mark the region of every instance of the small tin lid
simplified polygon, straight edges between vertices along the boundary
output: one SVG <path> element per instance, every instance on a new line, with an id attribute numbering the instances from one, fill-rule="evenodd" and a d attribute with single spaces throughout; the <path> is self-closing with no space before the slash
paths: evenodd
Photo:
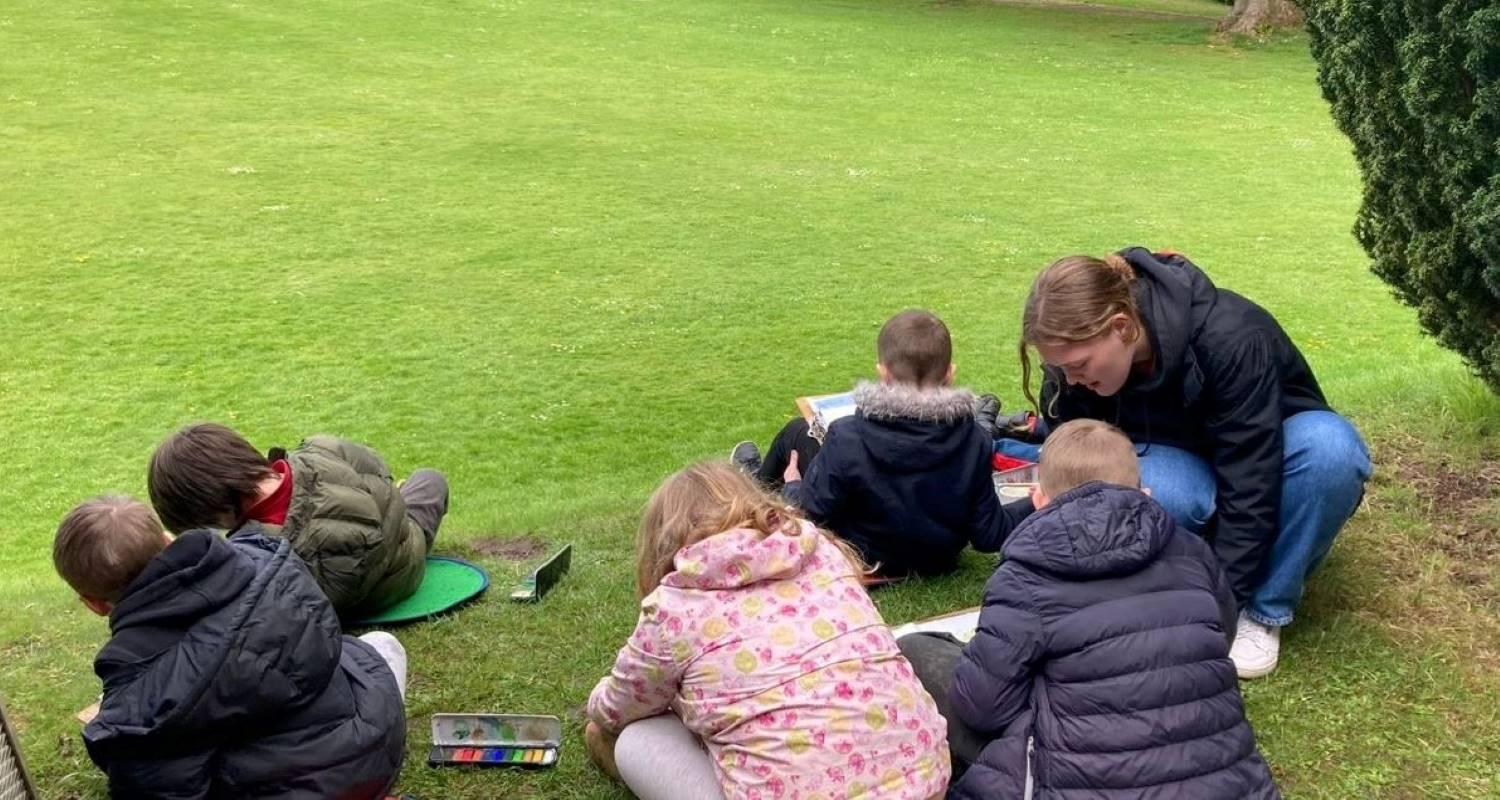
<path id="1" fill-rule="evenodd" d="M 559 717 L 540 715 L 477 714 L 434 714 L 431 721 L 432 743 L 437 746 L 507 747 L 558 748 L 563 734 Z"/>
<path id="2" fill-rule="evenodd" d="M 1018 500 L 1028 498 L 1031 492 L 1032 484 L 1005 484 L 997 486 L 997 492 L 1000 497 L 1005 500 Z"/>

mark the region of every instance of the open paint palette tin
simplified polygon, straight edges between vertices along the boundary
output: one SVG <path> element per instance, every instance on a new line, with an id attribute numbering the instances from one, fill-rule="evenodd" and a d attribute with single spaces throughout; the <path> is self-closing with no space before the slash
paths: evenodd
<path id="1" fill-rule="evenodd" d="M 993 478 L 997 495 L 1003 505 L 1027 499 L 1037 479 L 1037 465 L 1033 462 L 996 453 L 992 456 Z"/>
<path id="2" fill-rule="evenodd" d="M 571 545 L 566 545 L 534 571 L 511 593 L 510 597 L 513 601 L 524 602 L 539 602 L 570 568 L 571 556 Z"/>
<path id="3" fill-rule="evenodd" d="M 561 721 L 555 716 L 543 716 L 494 714 L 434 714 L 431 725 L 433 745 L 428 758 L 429 766 L 462 766 L 536 768 L 551 767 L 557 763 L 562 736 Z"/>
<path id="4" fill-rule="evenodd" d="M 992 468 L 994 472 L 994 480 L 997 485 L 1010 484 L 1029 484 L 1037 481 L 1037 463 L 996 453 L 992 455 Z"/>

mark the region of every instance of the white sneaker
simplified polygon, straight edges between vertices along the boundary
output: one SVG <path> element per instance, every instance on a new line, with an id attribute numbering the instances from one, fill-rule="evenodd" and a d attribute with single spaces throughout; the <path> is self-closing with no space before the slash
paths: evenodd
<path id="1" fill-rule="evenodd" d="M 1229 654 L 1240 679 L 1252 679 L 1267 676 L 1276 669 L 1279 655 L 1279 628 L 1264 625 L 1241 613 L 1237 624 L 1235 638 Z"/>

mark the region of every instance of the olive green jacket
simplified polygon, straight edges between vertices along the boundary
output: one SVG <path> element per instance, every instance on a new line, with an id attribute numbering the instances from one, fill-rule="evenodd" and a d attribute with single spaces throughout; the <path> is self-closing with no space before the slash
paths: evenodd
<path id="1" fill-rule="evenodd" d="M 294 481 L 287 515 L 283 526 L 264 525 L 267 535 L 288 538 L 342 618 L 357 617 L 386 608 L 411 595 L 422 581 L 429 542 L 421 527 L 406 514 L 406 505 L 384 461 L 370 448 L 330 436 L 313 436 L 286 455 Z"/>

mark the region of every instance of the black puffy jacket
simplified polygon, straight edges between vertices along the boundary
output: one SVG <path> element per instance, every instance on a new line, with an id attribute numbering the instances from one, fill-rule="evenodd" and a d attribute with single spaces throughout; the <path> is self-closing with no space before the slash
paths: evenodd
<path id="1" fill-rule="evenodd" d="M 202 529 L 180 535 L 130 585 L 109 618 L 112 635 L 94 663 L 105 690 L 98 716 L 82 732 L 89 755 L 108 777 L 111 796 L 126 798 L 378 798 L 395 781 L 405 749 L 404 707 L 393 673 L 369 644 L 342 635 L 335 612 L 287 541 L 241 534 L 231 542 Z"/>
<path id="2" fill-rule="evenodd" d="M 1079 417 L 1101 420 L 1117 425 L 1138 445 L 1164 444 L 1194 452 L 1209 462 L 1217 478 L 1215 549 L 1241 605 L 1258 583 L 1266 557 L 1278 534 L 1283 463 L 1283 421 L 1294 414 L 1328 408 L 1318 382 L 1300 352 L 1268 311 L 1233 292 L 1217 288 L 1202 271 L 1181 255 L 1152 253 L 1137 246 L 1119 252 L 1136 271 L 1135 297 L 1155 355 L 1156 368 L 1148 378 L 1132 377 L 1117 395 L 1102 397 L 1083 386 L 1069 386 L 1058 369 L 1047 368 L 1041 394 L 1042 412 L 1050 428 Z"/>
<path id="3" fill-rule="evenodd" d="M 1093 482 L 1063 495 L 1021 524 L 1002 550 L 1005 559 L 988 583 L 977 632 L 959 659 L 949 696 L 955 712 L 971 729 L 996 737 L 953 788 L 952 798 L 1023 798 L 1029 772 L 1036 800 L 1269 800 L 1280 797 L 1246 719 L 1227 640 L 1236 616 L 1234 602 L 1208 544 L 1175 524 L 1164 509 L 1140 491 Z"/>

